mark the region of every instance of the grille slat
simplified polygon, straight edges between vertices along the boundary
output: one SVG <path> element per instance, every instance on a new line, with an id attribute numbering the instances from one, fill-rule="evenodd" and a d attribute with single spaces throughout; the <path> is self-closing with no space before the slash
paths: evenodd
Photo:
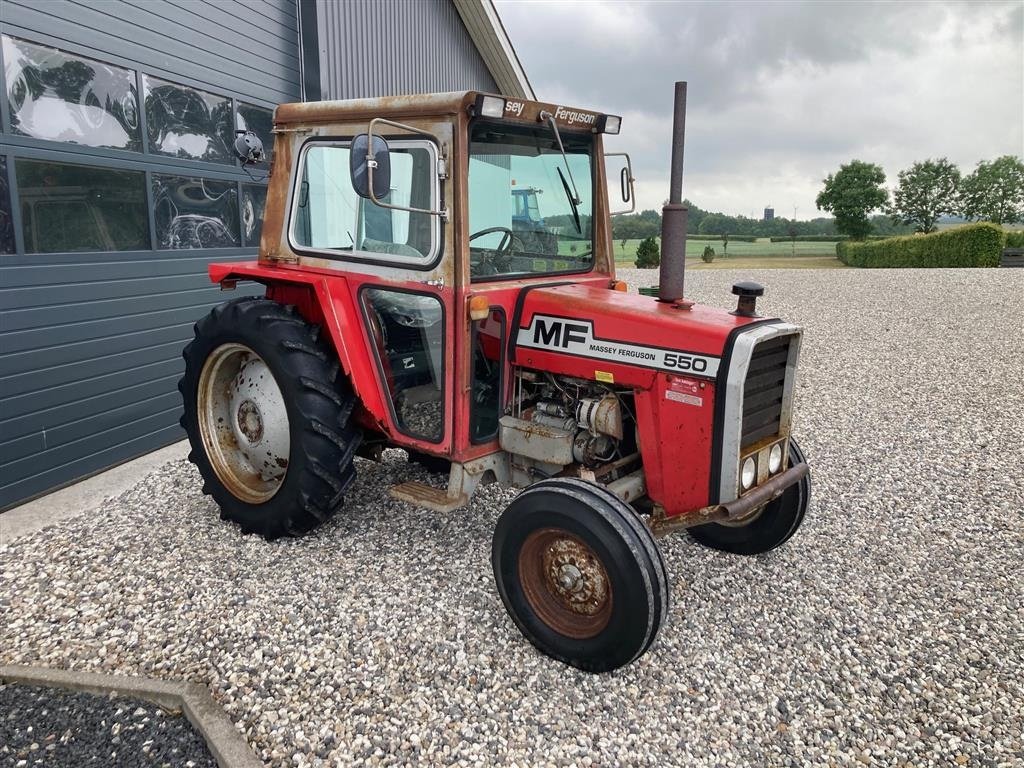
<path id="1" fill-rule="evenodd" d="M 755 347 L 748 367 L 747 377 L 744 384 L 743 419 L 741 434 L 741 450 L 779 433 L 787 365 L 792 336 L 775 337 Z"/>

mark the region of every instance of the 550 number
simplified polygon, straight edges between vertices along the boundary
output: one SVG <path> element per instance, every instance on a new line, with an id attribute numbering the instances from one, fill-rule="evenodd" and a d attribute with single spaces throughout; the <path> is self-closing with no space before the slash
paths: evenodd
<path id="1" fill-rule="evenodd" d="M 707 360 L 677 353 L 664 353 L 663 362 L 666 367 L 682 371 L 705 372 L 708 366 Z"/>

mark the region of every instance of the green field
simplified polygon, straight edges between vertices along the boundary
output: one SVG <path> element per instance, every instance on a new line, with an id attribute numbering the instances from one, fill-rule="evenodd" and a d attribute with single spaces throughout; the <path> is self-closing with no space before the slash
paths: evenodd
<path id="1" fill-rule="evenodd" d="M 755 257 L 759 258 L 774 257 L 826 257 L 835 258 L 835 242 L 771 242 L 766 238 L 755 242 L 732 242 L 728 243 L 727 256 L 723 256 L 723 242 L 717 241 L 687 240 L 687 257 L 699 258 L 708 244 L 714 248 L 716 255 L 714 265 L 723 260 L 728 261 L 734 259 Z M 632 266 L 640 240 L 627 240 L 624 248 L 621 240 L 616 240 L 613 244 L 616 262 L 628 262 Z"/>
<path id="2" fill-rule="evenodd" d="M 835 256 L 835 242 L 773 242 L 766 238 L 753 242 L 729 242 L 727 255 L 723 255 L 722 241 L 687 240 L 687 266 L 698 269 L 706 269 L 815 268 L 841 268 L 845 267 Z M 633 267 L 640 239 L 632 239 L 627 241 L 617 240 L 612 243 L 617 267 Z M 717 255 L 712 263 L 705 263 L 700 258 L 706 245 L 712 245 Z M 564 241 L 559 244 L 561 253 L 570 255 L 571 243 Z"/>

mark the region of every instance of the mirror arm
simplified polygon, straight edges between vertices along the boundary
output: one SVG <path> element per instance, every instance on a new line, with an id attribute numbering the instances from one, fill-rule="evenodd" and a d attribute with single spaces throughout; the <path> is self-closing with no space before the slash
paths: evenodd
<path id="1" fill-rule="evenodd" d="M 628 174 L 629 196 L 630 208 L 625 210 L 612 212 L 608 215 L 612 216 L 633 213 L 636 209 L 635 190 L 634 185 L 635 179 L 632 172 L 631 161 L 629 154 L 616 152 L 617 153 L 605 153 L 604 158 L 615 157 L 625 157 L 626 164 L 623 169 Z M 607 173 L 607 163 L 605 167 Z"/>
<path id="2" fill-rule="evenodd" d="M 437 137 L 430 133 L 405 124 L 378 117 L 371 120 L 367 129 L 368 140 L 367 171 L 369 199 L 376 205 L 380 207 L 410 212 L 415 212 L 438 216 L 446 223 L 449 219 L 449 211 L 443 207 L 439 210 L 427 209 L 395 205 L 381 201 L 374 195 L 373 171 L 377 164 L 372 153 L 375 124 L 386 125 L 437 141 Z M 446 169 L 443 148 L 439 158 L 442 169 Z"/>

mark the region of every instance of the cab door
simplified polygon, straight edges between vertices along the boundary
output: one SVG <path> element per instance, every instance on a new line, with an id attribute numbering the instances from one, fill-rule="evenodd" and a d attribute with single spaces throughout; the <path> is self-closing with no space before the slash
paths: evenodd
<path id="1" fill-rule="evenodd" d="M 362 336 L 365 366 L 372 371 L 382 408 L 372 412 L 374 423 L 365 424 L 385 433 L 390 443 L 436 455 L 449 453 L 452 445 L 452 313 L 455 287 L 443 277 L 450 272 L 450 226 L 437 214 L 448 206 L 441 171 L 445 137 L 386 136 L 389 183 L 370 197 L 362 194 L 352 165 L 367 152 L 354 146 L 357 139 L 327 135 L 307 139 L 300 151 L 289 229 L 289 244 L 304 267 L 333 272 L 329 290 L 343 326 Z M 356 392 L 366 403 L 368 393 Z"/>

